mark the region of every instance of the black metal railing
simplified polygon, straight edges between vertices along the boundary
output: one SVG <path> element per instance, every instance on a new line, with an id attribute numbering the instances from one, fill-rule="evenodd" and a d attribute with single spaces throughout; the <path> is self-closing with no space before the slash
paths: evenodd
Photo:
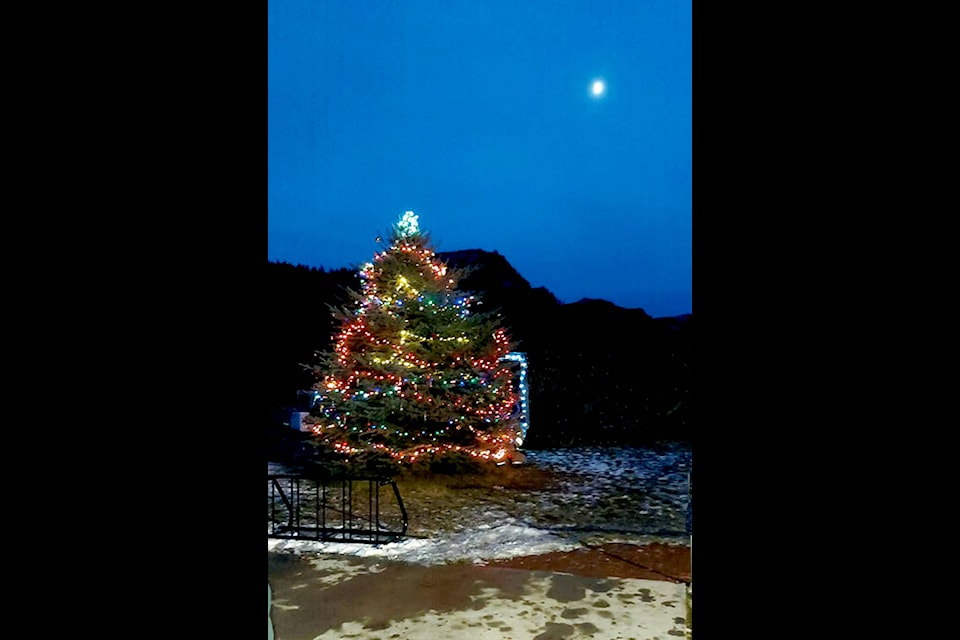
<path id="1" fill-rule="evenodd" d="M 268 474 L 268 538 L 274 538 L 321 541 L 358 542 L 376 544 L 398 540 L 407 533 L 408 519 L 399 490 L 393 480 L 375 477 L 311 477 L 288 474 Z"/>

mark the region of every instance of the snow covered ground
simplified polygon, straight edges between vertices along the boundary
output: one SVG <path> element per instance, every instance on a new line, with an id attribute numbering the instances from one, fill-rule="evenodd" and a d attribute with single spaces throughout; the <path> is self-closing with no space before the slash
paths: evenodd
<path id="1" fill-rule="evenodd" d="M 516 557 L 578 548 L 584 543 L 615 542 L 689 544 L 689 476 L 692 465 L 690 446 L 673 443 L 648 447 L 590 447 L 526 452 L 529 464 L 559 474 L 560 480 L 540 490 L 491 489 L 465 489 L 439 499 L 407 493 L 401 480 L 398 485 L 410 517 L 409 536 L 401 541 L 378 545 L 358 543 L 268 539 L 268 551 L 382 558 L 431 565 L 465 561 L 481 564 L 488 560 Z M 267 473 L 289 473 L 282 465 L 270 463 Z"/>

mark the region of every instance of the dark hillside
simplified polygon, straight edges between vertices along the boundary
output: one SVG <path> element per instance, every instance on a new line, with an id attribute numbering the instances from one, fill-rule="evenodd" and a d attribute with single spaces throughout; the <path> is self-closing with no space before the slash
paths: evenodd
<path id="1" fill-rule="evenodd" d="M 692 315 L 654 319 L 641 309 L 625 309 L 607 301 L 587 299 L 564 305 L 544 287 L 533 288 L 500 254 L 476 249 L 437 254 L 454 267 L 471 267 L 471 273 L 461 281 L 461 289 L 479 294 L 484 304 L 479 309 L 499 311 L 519 350 L 527 353 L 529 368 L 531 425 L 526 446 L 537 448 L 576 444 L 639 444 L 658 439 L 687 440 L 691 439 Z M 328 305 L 350 301 L 344 287 L 359 289 L 357 273 L 344 269 L 329 272 L 281 263 L 270 263 L 268 280 L 270 308 L 270 396 L 273 409 L 287 407 L 296 401 L 296 389 L 308 389 L 314 380 L 298 364 L 313 361 L 313 352 L 329 349 L 334 326 Z"/>

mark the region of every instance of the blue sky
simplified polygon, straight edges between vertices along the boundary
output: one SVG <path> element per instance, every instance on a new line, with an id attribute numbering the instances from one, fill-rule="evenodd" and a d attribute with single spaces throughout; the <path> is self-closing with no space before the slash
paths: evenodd
<path id="1" fill-rule="evenodd" d="M 268 0 L 268 259 L 328 268 L 355 267 L 373 258 L 376 235 L 387 232 L 405 210 L 413 210 L 439 252 L 476 248 L 499 252 L 534 286 L 545 286 L 566 303 L 586 297 L 606 299 L 625 307 L 641 307 L 654 317 L 692 312 L 692 72 L 691 0 L 565 0 L 516 2 L 492 0 Z M 599 77 L 606 91 L 594 97 L 590 86 Z"/>

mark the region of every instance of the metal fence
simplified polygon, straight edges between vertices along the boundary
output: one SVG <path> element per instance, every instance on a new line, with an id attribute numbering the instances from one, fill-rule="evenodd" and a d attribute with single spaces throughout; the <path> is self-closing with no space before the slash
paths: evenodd
<path id="1" fill-rule="evenodd" d="M 376 544 L 398 540 L 407 533 L 408 519 L 397 485 L 393 480 L 372 477 L 318 478 L 284 474 L 268 474 L 268 538 L 320 541 L 356 542 Z"/>

